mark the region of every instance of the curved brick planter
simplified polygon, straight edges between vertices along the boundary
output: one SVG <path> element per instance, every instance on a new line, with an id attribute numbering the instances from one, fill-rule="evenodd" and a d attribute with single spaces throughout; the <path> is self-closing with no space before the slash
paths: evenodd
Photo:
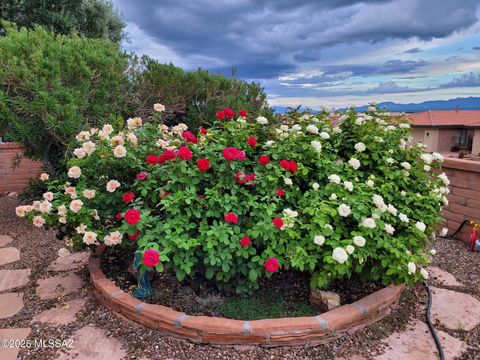
<path id="1" fill-rule="evenodd" d="M 100 245 L 90 257 L 88 266 L 90 273 L 90 280 L 93 286 L 96 297 L 112 311 L 134 321 L 167 334 L 188 339 L 197 343 L 207 343 L 219 345 L 249 344 L 253 345 L 270 346 L 297 345 L 295 346 L 315 345 L 327 342 L 345 332 L 351 333 L 381 319 L 390 313 L 391 306 L 397 302 L 405 286 L 388 286 L 352 304 L 347 304 L 317 316 L 246 321 L 204 316 L 190 316 L 165 306 L 144 303 L 118 288 L 111 280 L 107 278 L 100 268 L 100 258 L 105 248 Z"/>

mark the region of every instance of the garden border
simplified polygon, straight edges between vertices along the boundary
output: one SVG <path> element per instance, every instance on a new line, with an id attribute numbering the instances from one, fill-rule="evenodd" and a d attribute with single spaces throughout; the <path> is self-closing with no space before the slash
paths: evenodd
<path id="1" fill-rule="evenodd" d="M 352 333 L 383 318 L 390 313 L 392 305 L 397 303 L 406 285 L 390 285 L 367 296 L 351 304 L 347 304 L 316 316 L 258 320 L 246 321 L 215 317 L 201 316 L 190 316 L 165 306 L 145 303 L 135 298 L 117 287 L 114 282 L 107 278 L 101 269 L 101 257 L 106 247 L 102 245 L 97 247 L 89 258 L 88 267 L 90 274 L 90 281 L 94 289 L 94 293 L 98 300 L 115 313 L 128 319 L 170 335 L 188 339 L 196 343 L 205 343 L 217 345 L 236 345 L 243 344 L 269 347 L 278 346 L 311 346 L 328 342 L 344 333 Z"/>

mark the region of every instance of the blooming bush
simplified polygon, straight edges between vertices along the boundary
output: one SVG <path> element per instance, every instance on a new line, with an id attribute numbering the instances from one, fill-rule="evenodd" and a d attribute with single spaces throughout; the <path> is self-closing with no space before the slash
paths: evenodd
<path id="1" fill-rule="evenodd" d="M 441 155 L 423 153 L 422 145 L 408 146 L 409 126 L 405 120 L 371 108 L 365 115 L 351 111 L 334 117 L 327 113 L 289 118 L 282 123 L 261 117 L 251 120 L 246 112 L 227 109 L 216 115 L 221 121 L 211 129 L 188 129 L 183 123 L 170 128 L 163 125 L 143 124 L 140 118 L 129 119 L 124 129 L 114 129 L 109 125 L 78 134 L 75 155 L 69 162 L 69 184 L 50 181 L 43 200 L 16 210 L 20 216 L 28 216 L 36 226 L 56 226 L 68 235 L 74 248 L 97 244 L 135 246 L 143 256 L 142 270 L 173 268 L 179 280 L 196 275 L 215 282 L 219 288 L 245 292 L 257 288 L 260 277 L 270 277 L 276 272 L 294 269 L 311 273 L 311 285 L 315 288 L 325 287 L 334 279 L 359 274 L 364 279 L 380 280 L 385 283 L 412 283 L 428 276 L 425 269 L 431 254 L 426 252 L 426 245 L 440 218 L 439 211 L 446 202 L 448 178 L 431 169 L 441 167 Z"/>

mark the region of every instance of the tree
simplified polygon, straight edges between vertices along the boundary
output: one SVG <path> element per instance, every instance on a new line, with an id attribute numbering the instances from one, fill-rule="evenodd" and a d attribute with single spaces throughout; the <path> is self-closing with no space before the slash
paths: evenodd
<path id="1" fill-rule="evenodd" d="M 24 144 L 26 156 L 43 161 L 52 173 L 63 166 L 68 155 L 68 147 L 75 135 L 86 126 L 100 126 L 106 121 L 126 116 L 130 94 L 130 85 L 128 72 L 130 64 L 130 55 L 121 51 L 118 45 L 106 39 L 93 39 L 77 36 L 53 35 L 39 26 L 29 29 L 19 29 L 11 23 L 2 23 L 6 34 L 0 37 L 0 132 L 4 133 L 10 140 Z"/>
<path id="2" fill-rule="evenodd" d="M 0 4 L 0 19 L 15 22 L 19 27 L 23 26 L 32 28 L 36 23 L 55 33 L 64 35 L 75 34 L 82 35 L 92 38 L 102 38 L 109 39 L 114 42 L 119 43 L 125 36 L 123 30 L 125 26 L 119 14 L 114 8 L 112 2 L 101 0 L 3 0 Z"/>

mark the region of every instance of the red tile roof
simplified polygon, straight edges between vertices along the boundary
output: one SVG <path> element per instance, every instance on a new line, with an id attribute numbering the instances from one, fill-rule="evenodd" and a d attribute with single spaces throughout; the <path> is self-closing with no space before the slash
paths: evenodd
<path id="1" fill-rule="evenodd" d="M 414 127 L 458 127 L 462 126 L 469 127 L 480 127 L 480 110 L 432 110 L 430 111 L 420 112 L 406 115 L 410 120 L 410 124 Z"/>

